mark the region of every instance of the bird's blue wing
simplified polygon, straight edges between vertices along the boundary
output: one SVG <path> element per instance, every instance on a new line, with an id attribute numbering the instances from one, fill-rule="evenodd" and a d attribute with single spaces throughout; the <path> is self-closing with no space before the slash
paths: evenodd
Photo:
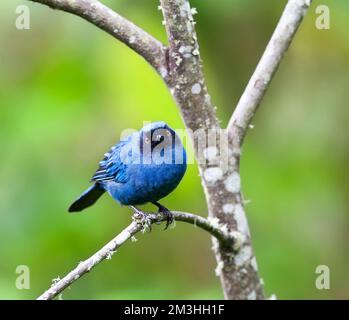
<path id="1" fill-rule="evenodd" d="M 127 141 L 122 141 L 113 147 L 112 147 L 110 151 L 106 153 L 104 159 L 99 163 L 99 167 L 94 175 L 91 180 L 97 183 L 100 182 L 114 181 L 120 183 L 126 183 L 128 179 L 127 170 L 127 163 L 122 160 L 122 148 L 126 146 Z"/>

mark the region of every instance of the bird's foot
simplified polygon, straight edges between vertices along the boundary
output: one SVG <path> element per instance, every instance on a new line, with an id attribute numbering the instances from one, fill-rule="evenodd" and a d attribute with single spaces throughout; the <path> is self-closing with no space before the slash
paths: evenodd
<path id="1" fill-rule="evenodd" d="M 172 212 L 164 206 L 157 202 L 152 203 L 157 206 L 159 208 L 158 213 L 160 213 L 166 216 L 166 225 L 164 230 L 165 230 L 172 224 L 174 220 Z"/>
<path id="2" fill-rule="evenodd" d="M 147 231 L 150 232 L 152 229 L 152 221 L 148 215 L 142 211 L 133 206 L 130 206 L 134 213 L 132 217 L 132 219 L 143 227 L 142 230 L 143 233 Z"/>

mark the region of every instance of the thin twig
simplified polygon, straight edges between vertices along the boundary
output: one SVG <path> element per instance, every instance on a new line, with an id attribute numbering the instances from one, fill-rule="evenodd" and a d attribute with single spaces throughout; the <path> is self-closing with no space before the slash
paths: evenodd
<path id="1" fill-rule="evenodd" d="M 38 297 L 38 300 L 49 300 L 53 299 L 69 286 L 72 284 L 85 274 L 92 270 L 97 265 L 106 259 L 111 259 L 112 255 L 116 252 L 116 250 L 134 235 L 150 226 L 145 225 L 144 221 L 140 222 L 134 217 L 134 221 L 127 227 L 123 230 L 113 239 L 85 261 L 79 263 L 77 267 L 66 275 L 65 277 L 57 281 L 46 291 L 42 295 Z M 195 225 L 208 232 L 219 240 L 222 245 L 228 245 L 235 246 L 235 237 L 234 233 L 230 234 L 218 226 L 211 224 L 210 221 L 204 218 L 190 213 L 180 212 L 172 212 L 175 220 L 189 223 Z M 159 223 L 166 220 L 166 216 L 162 214 L 147 213 L 147 219 L 150 224 Z"/>
<path id="2" fill-rule="evenodd" d="M 77 15 L 102 29 L 125 44 L 143 57 L 163 76 L 166 71 L 166 47 L 159 41 L 139 27 L 112 10 L 100 2 L 96 0 L 28 0 L 30 1 L 44 4 L 54 9 L 58 9 L 64 11 Z"/>
<path id="3" fill-rule="evenodd" d="M 241 146 L 252 119 L 260 104 L 279 65 L 306 13 L 312 1 L 313 0 L 289 0 L 286 6 L 274 32 L 257 67 L 240 99 L 236 108 L 230 120 L 227 128 L 230 136 L 235 146 Z"/>

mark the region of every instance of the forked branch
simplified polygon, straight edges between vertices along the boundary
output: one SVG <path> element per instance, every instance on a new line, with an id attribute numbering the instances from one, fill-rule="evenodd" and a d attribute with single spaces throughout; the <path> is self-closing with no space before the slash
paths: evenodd
<path id="1" fill-rule="evenodd" d="M 264 295 L 256 264 L 242 198 L 239 170 L 240 156 L 240 149 L 252 119 L 265 94 L 272 79 L 300 24 L 310 5 L 313 0 L 289 0 L 269 43 L 236 108 L 227 127 L 230 144 L 232 148 L 230 166 L 224 175 L 217 168 L 199 164 L 199 169 L 201 174 L 211 222 L 201 217 L 184 213 L 175 213 L 175 220 L 192 223 L 209 232 L 223 245 L 215 246 L 215 252 L 225 299 L 263 299 Z M 208 92 L 201 62 L 193 15 L 197 11 L 190 8 L 189 0 L 160 0 L 169 43 L 167 47 L 140 28 L 96 0 L 29 0 L 75 14 L 96 25 L 127 45 L 147 60 L 163 78 L 179 106 L 186 128 L 193 132 L 200 130 L 220 129 L 220 125 Z M 52 299 L 68 286 L 103 260 L 110 257 L 115 250 L 144 227 L 135 220 L 110 242 L 90 258 L 83 262 L 76 268 L 42 295 L 38 299 Z M 151 224 L 162 221 L 164 217 L 152 214 L 150 218 Z M 206 169 L 221 173 L 214 176 L 214 184 Z"/>
<path id="2" fill-rule="evenodd" d="M 241 146 L 251 121 L 259 106 L 281 62 L 283 57 L 290 45 L 312 1 L 313 0 L 289 0 L 278 23 L 274 32 L 245 90 L 242 95 L 234 112 L 230 120 L 227 128 L 230 136 L 235 146 Z"/>

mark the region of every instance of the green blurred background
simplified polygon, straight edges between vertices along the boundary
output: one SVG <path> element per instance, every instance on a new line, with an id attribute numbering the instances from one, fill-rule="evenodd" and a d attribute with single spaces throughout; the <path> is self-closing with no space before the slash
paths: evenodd
<path id="1" fill-rule="evenodd" d="M 66 208 L 88 185 L 89 180 L 104 152 L 117 141 L 124 128 L 140 128 L 145 120 L 164 120 L 177 129 L 183 127 L 178 111 L 162 81 L 146 62 L 121 43 L 77 17 L 24 1 L 2 0 L 0 4 L 0 136 L 1 155 L 0 170 L 0 299 L 33 299 L 49 286 L 53 278 L 64 275 L 108 241 L 130 222 L 130 210 L 122 208 L 106 196 L 84 214 L 69 215 Z M 246 198 L 252 200 L 246 207 L 260 272 L 268 295 L 275 293 L 278 298 L 349 298 L 349 215 L 348 130 L 349 112 L 347 101 L 349 86 L 349 4 L 347 0 L 320 0 L 314 2 L 277 74 L 254 122 L 255 128 L 249 132 L 243 152 L 242 167 L 243 189 Z M 63 299 L 133 299 L 223 298 L 219 282 L 214 273 L 215 263 L 209 236 L 203 232 L 185 224 L 178 223 L 176 228 L 164 232 L 161 227 L 155 227 L 151 234 L 138 235 L 139 242 L 129 242 L 109 261 L 103 263 L 64 292 Z M 231 0 L 207 1 L 191 0 L 192 5 L 198 9 L 197 28 L 207 80 L 220 117 L 225 125 L 269 39 L 286 1 L 264 0 Z M 104 2 L 160 39 L 166 41 L 156 0 L 110 0 Z M 207 215 L 204 198 L 196 167 L 192 164 L 178 189 L 162 202 L 170 208 Z M 320 4 L 327 4 L 331 11 L 331 30 L 318 30 L 315 26 L 315 7 Z M 15 29 L 15 8 L 21 4 L 29 5 L 31 12 L 31 30 Z M 315 289 L 315 267 L 324 264 L 331 269 L 331 290 Z M 17 265 L 28 265 L 31 272 L 31 290 L 18 290 L 15 285 Z"/>

